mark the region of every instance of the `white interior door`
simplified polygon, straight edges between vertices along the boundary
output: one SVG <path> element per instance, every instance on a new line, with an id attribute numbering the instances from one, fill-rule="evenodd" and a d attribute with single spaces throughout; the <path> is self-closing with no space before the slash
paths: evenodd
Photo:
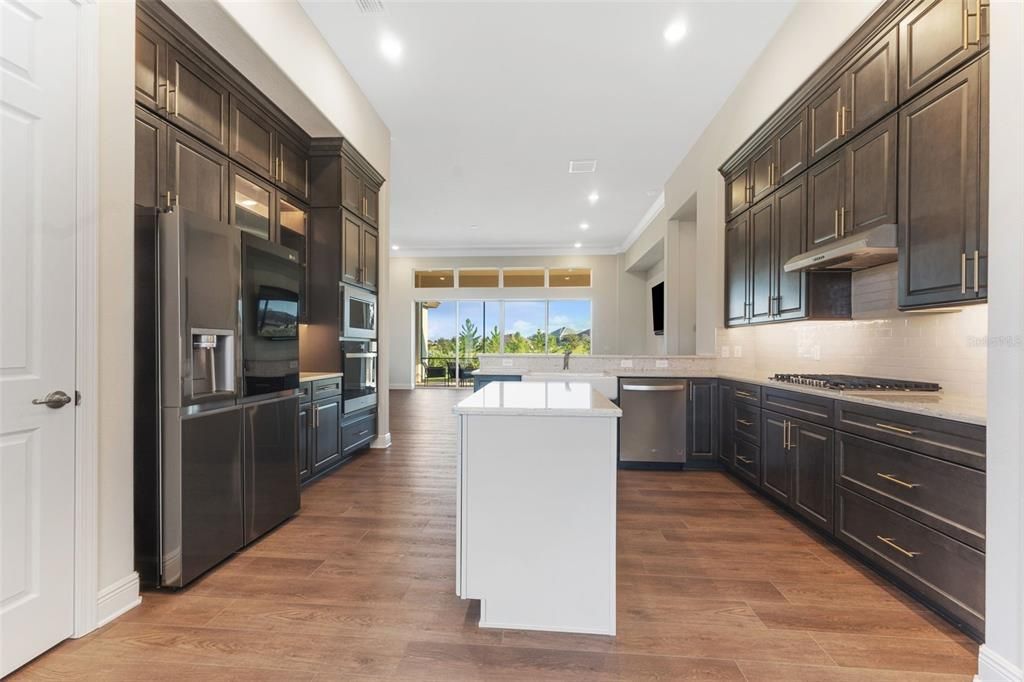
<path id="1" fill-rule="evenodd" d="M 0 534 L 0 676 L 8 673 L 72 634 L 74 613 L 75 404 L 53 399 L 50 406 L 32 403 L 58 390 L 72 398 L 75 392 L 76 274 L 76 148 L 77 42 L 80 8 L 69 0 L 0 1 L 0 244 Z"/>

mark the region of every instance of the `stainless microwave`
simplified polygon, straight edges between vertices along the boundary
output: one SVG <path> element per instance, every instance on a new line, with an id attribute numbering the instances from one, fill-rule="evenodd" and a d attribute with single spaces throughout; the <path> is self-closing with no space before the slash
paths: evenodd
<path id="1" fill-rule="evenodd" d="M 377 339 L 377 297 L 372 293 L 357 287 L 341 285 L 341 304 L 340 319 L 341 325 L 340 334 L 342 338 Z"/>

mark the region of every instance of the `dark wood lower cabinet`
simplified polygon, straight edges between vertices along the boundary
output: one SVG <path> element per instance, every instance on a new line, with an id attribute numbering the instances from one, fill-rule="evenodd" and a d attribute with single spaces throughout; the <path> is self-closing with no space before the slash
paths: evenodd
<path id="1" fill-rule="evenodd" d="M 789 450 L 792 458 L 793 478 L 791 505 L 795 511 L 813 524 L 829 532 L 833 529 L 834 512 L 833 508 L 834 492 L 833 464 L 835 433 L 832 429 L 801 420 L 789 419 L 788 438 Z"/>
<path id="2" fill-rule="evenodd" d="M 778 501 L 787 505 L 791 505 L 793 480 L 791 453 L 787 443 L 789 423 L 786 417 L 765 410 L 762 420 L 762 459 L 760 475 L 760 484 L 761 490 Z"/>
<path id="3" fill-rule="evenodd" d="M 298 432 L 299 444 L 298 448 L 299 456 L 299 474 L 300 482 L 304 482 L 310 477 L 312 472 L 311 461 L 311 431 L 312 433 L 311 406 L 309 402 L 300 403 L 298 422 Z"/>
<path id="4" fill-rule="evenodd" d="M 729 469 L 733 467 L 733 445 L 734 433 L 733 429 L 725 424 L 733 412 L 734 388 L 730 382 L 719 381 L 718 386 L 717 424 L 718 430 L 718 457 L 720 462 Z"/>
<path id="5" fill-rule="evenodd" d="M 717 410 L 717 379 L 689 379 L 688 422 L 686 464 L 687 468 L 712 467 L 717 465 L 717 448 L 718 450 L 716 416 Z"/>
<path id="6" fill-rule="evenodd" d="M 312 441 L 313 445 L 311 467 L 313 475 L 319 474 L 342 460 L 341 439 L 341 415 L 342 407 L 341 396 L 316 401 L 312 404 L 313 430 Z"/>

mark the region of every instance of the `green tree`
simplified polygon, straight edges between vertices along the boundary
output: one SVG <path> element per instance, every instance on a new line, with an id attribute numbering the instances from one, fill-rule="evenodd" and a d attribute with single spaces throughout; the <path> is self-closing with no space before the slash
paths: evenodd
<path id="1" fill-rule="evenodd" d="M 496 324 L 489 334 L 485 337 L 483 345 L 483 352 L 488 353 L 499 353 L 500 351 L 501 336 L 499 328 Z"/>
<path id="2" fill-rule="evenodd" d="M 524 353 L 529 351 L 528 341 L 519 332 L 515 332 L 512 334 L 508 335 L 505 341 L 505 353 Z"/>
<path id="3" fill-rule="evenodd" d="M 535 353 L 545 353 L 545 345 L 546 335 L 542 330 L 538 329 L 535 333 L 530 336 L 528 340 L 529 348 L 528 352 Z"/>
<path id="4" fill-rule="evenodd" d="M 459 337 L 460 353 L 460 358 L 474 357 L 479 350 L 480 338 L 479 330 L 471 320 L 467 318 L 464 322 L 460 331 Z"/>

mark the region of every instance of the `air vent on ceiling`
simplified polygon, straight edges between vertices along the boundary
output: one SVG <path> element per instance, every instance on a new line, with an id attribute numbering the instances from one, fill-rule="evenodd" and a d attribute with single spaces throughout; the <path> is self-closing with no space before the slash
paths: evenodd
<path id="1" fill-rule="evenodd" d="M 384 11 L 383 3 L 379 0 L 355 0 L 360 13 L 365 14 L 373 14 L 380 13 Z"/>
<path id="2" fill-rule="evenodd" d="M 568 173 L 592 173 L 596 172 L 597 162 L 596 160 L 591 159 L 589 160 L 571 160 L 569 163 Z"/>

